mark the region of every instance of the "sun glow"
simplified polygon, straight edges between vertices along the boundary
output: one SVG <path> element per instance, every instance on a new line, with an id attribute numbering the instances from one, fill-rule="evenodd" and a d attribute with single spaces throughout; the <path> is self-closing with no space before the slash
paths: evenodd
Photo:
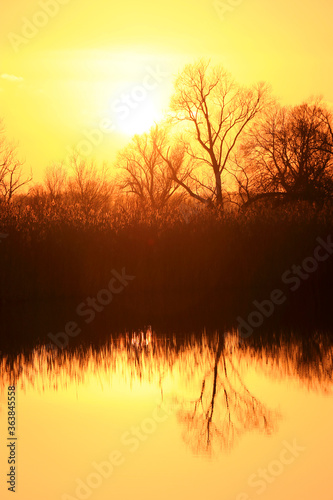
<path id="1" fill-rule="evenodd" d="M 81 108 L 81 115 L 87 126 L 95 122 L 103 122 L 102 128 L 128 137 L 148 131 L 154 124 L 162 119 L 164 111 L 168 107 L 172 88 L 172 72 L 167 58 L 160 60 L 150 55 L 127 52 L 116 53 L 105 51 L 86 51 L 82 53 L 71 54 L 71 60 L 66 62 L 72 67 L 74 64 L 81 69 L 84 59 L 92 71 L 88 74 L 83 70 L 80 82 L 73 78 L 76 99 L 80 99 L 84 104 Z M 82 93 L 78 94 L 81 87 Z"/>
<path id="2" fill-rule="evenodd" d="M 20 0 L 13 2 L 5 0 L 1 15 L 5 31 L 1 41 L 0 106 L 8 138 L 18 143 L 21 155 L 26 161 L 26 170 L 33 170 L 34 181 L 42 182 L 46 166 L 55 161 L 61 161 L 68 156 L 68 151 L 87 139 L 87 135 L 95 138 L 92 148 L 92 156 L 98 161 L 111 160 L 131 135 L 147 131 L 168 107 L 175 78 L 185 65 L 203 57 L 225 67 L 240 84 L 249 85 L 257 81 L 266 81 L 271 84 L 275 95 L 283 99 L 283 104 L 295 104 L 307 99 L 311 95 L 323 95 L 327 101 L 333 101 L 332 84 L 331 45 L 328 41 L 333 4 L 327 1 L 325 7 L 316 11 L 317 21 L 313 25 L 313 8 L 311 2 L 267 2 L 260 0 L 252 11 L 247 3 L 225 10 L 222 2 L 198 2 L 170 0 L 162 15 L 160 3 L 149 0 L 107 3 L 100 0 L 79 3 L 62 0 Z M 102 132 L 103 138 L 99 144 L 97 138 Z M 281 38 L 281 28 L 286 35 Z"/>
<path id="3" fill-rule="evenodd" d="M 127 109 L 126 114 L 116 113 L 114 117 L 114 124 L 116 129 L 123 134 L 128 136 L 132 136 L 136 134 L 141 134 L 145 132 L 148 132 L 151 127 L 162 118 L 162 114 L 159 110 L 157 104 L 153 100 L 147 99 L 147 102 L 140 103 L 137 109 Z"/>

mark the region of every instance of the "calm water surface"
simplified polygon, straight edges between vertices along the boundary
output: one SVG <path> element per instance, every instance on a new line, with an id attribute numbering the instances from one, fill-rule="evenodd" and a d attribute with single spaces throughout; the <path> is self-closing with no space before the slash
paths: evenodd
<path id="1" fill-rule="evenodd" d="M 3 356 L 0 369 L 1 399 L 0 425 L 2 438 L 0 445 L 1 483 L 1 497 L 22 500 L 67 500 L 92 498 L 96 500 L 127 499 L 152 500 L 189 499 L 239 500 L 268 499 L 333 500 L 332 466 L 333 462 L 332 418 L 333 414 L 332 379 L 333 349 L 319 338 L 309 347 L 306 341 L 291 339 L 259 348 L 250 347 L 232 334 L 196 337 L 180 340 L 172 336 L 157 337 L 151 330 L 115 337 L 105 346 L 97 350 L 90 348 L 69 352 L 42 347 L 13 359 Z M 7 472 L 6 419 L 7 410 L 5 403 L 7 387 L 15 383 L 17 390 L 17 489 L 15 496 L 6 489 L 4 477 Z"/>

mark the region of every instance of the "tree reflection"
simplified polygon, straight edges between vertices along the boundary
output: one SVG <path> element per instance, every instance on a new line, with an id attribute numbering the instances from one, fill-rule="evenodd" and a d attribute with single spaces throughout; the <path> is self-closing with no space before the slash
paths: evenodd
<path id="1" fill-rule="evenodd" d="M 92 347 L 76 349 L 72 351 L 51 349 L 46 346 L 39 346 L 29 353 L 22 353 L 14 357 L 6 355 L 0 357 L 0 397 L 9 385 L 16 385 L 21 392 L 34 391 L 40 393 L 51 391 L 87 390 L 92 387 L 97 391 L 101 390 L 101 398 L 112 396 L 115 387 L 122 389 L 131 402 L 131 392 L 138 398 L 141 386 L 143 400 L 150 393 L 162 400 L 164 404 L 175 409 L 185 441 L 195 454 L 211 454 L 230 450 L 241 436 L 250 431 L 260 432 L 268 434 L 274 430 L 279 417 L 278 412 L 267 408 L 256 394 L 249 390 L 251 379 L 247 378 L 255 371 L 268 379 L 277 379 L 284 383 L 292 377 L 294 384 L 323 393 L 332 393 L 333 353 L 332 338 L 318 333 L 313 333 L 306 338 L 286 333 L 249 338 L 247 345 L 239 343 L 239 338 L 233 333 L 215 335 L 206 333 L 196 336 L 159 335 L 149 326 L 143 331 L 129 332 L 110 339 L 109 343 L 96 349 Z"/>
<path id="2" fill-rule="evenodd" d="M 181 408 L 178 413 L 178 417 L 183 427 L 183 438 L 195 454 L 210 454 L 222 450 L 230 450 L 238 438 L 247 431 L 254 430 L 264 432 L 268 434 L 272 432 L 279 414 L 267 408 L 249 391 L 243 381 L 238 369 L 234 363 L 230 354 L 225 347 L 225 335 L 219 335 L 213 351 L 213 363 L 203 377 L 199 397 L 193 401 L 181 403 Z"/>

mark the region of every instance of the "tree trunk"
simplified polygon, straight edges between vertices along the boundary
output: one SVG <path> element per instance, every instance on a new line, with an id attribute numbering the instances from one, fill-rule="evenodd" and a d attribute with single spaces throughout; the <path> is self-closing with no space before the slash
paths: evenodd
<path id="1" fill-rule="evenodd" d="M 219 173 L 220 172 L 215 172 L 216 188 L 216 198 L 217 206 L 222 210 L 224 209 L 224 205 L 222 193 L 222 186 L 221 177 Z"/>

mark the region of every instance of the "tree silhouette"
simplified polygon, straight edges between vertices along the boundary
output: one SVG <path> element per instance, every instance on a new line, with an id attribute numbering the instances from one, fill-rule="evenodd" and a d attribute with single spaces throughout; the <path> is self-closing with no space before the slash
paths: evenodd
<path id="1" fill-rule="evenodd" d="M 4 126 L 0 120 L 0 203 L 8 204 L 12 201 L 14 194 L 18 192 L 22 187 L 26 185 L 32 180 L 32 176 L 27 177 L 23 176 L 22 168 L 24 163 L 18 159 L 17 152 L 17 148 L 13 143 L 8 142 L 4 134 Z"/>
<path id="2" fill-rule="evenodd" d="M 174 180 L 168 168 L 168 164 L 163 157 L 166 153 L 168 138 L 166 128 L 155 126 L 149 132 L 141 135 L 135 135 L 129 145 L 119 153 L 116 165 L 122 172 L 120 186 L 126 193 L 134 195 L 139 201 L 141 206 L 148 206 L 154 210 L 162 209 L 170 202 L 179 188 L 179 184 Z M 172 157 L 174 171 L 178 176 L 183 160 L 183 154 L 178 154 L 174 151 Z M 182 173 L 182 179 L 186 180 L 186 174 Z"/>
<path id="3" fill-rule="evenodd" d="M 111 196 L 113 192 L 113 187 L 109 180 L 109 174 L 107 166 L 104 164 L 101 170 L 97 168 L 94 162 L 88 162 L 79 158 L 77 155 L 72 158 L 72 169 L 73 173 L 68 182 L 68 188 L 71 200 L 75 204 L 79 206 L 82 211 L 86 216 L 93 211 L 97 213 L 107 211 L 110 206 Z"/>
<path id="4" fill-rule="evenodd" d="M 183 170 L 176 170 L 171 156 L 165 156 L 175 182 L 182 186 L 191 196 L 204 203 L 217 206 L 223 209 L 224 193 L 223 183 L 230 159 L 239 141 L 250 123 L 263 109 L 268 102 L 268 89 L 266 85 L 259 84 L 251 88 L 240 87 L 232 78 L 229 73 L 220 67 L 211 67 L 209 62 L 200 61 L 195 64 L 187 65 L 177 79 L 175 85 L 175 93 L 171 101 L 171 110 L 173 114 L 174 121 L 181 125 L 184 132 L 180 141 L 184 150 L 187 159 L 193 162 L 194 166 L 185 180 L 181 178 L 180 174 Z M 183 167 L 188 164 L 185 160 Z"/>
<path id="5" fill-rule="evenodd" d="M 299 106 L 291 107 L 278 107 L 266 115 L 265 119 L 254 126 L 240 149 L 240 154 L 237 161 L 237 172 L 236 177 L 241 197 L 246 206 L 260 199 L 305 200 L 316 201 L 333 196 L 333 148 L 332 117 L 321 103 L 305 103 Z"/>
<path id="6" fill-rule="evenodd" d="M 63 165 L 64 164 L 52 164 L 47 168 L 45 172 L 44 183 L 46 188 L 46 192 L 52 201 L 58 200 L 65 191 L 67 186 L 67 173 Z"/>

